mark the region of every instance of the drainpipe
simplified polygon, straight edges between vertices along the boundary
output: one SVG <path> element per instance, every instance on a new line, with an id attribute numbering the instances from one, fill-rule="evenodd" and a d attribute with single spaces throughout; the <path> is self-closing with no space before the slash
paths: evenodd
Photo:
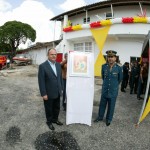
<path id="1" fill-rule="evenodd" d="M 140 11 L 141 9 L 141 13 L 143 16 L 143 11 L 141 3 L 139 1 Z"/>
<path id="2" fill-rule="evenodd" d="M 55 42 L 53 40 L 53 48 L 55 48 Z"/>
<path id="3" fill-rule="evenodd" d="M 63 27 L 65 28 L 67 25 L 68 19 L 68 15 L 64 15 L 64 23 Z"/>
<path id="4" fill-rule="evenodd" d="M 113 7 L 111 3 L 111 8 L 112 18 L 114 18 Z"/>
<path id="5" fill-rule="evenodd" d="M 54 22 L 54 34 L 53 41 L 55 41 L 55 32 L 56 20 Z"/>
<path id="6" fill-rule="evenodd" d="M 88 15 L 88 11 L 86 9 L 86 25 L 87 23 Z"/>

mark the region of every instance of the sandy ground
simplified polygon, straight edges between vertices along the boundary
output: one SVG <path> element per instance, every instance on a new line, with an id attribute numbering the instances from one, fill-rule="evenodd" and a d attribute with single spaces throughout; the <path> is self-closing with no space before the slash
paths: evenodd
<path id="1" fill-rule="evenodd" d="M 57 131 L 51 132 L 45 123 L 45 116 L 43 104 L 41 97 L 40 97 L 37 80 L 37 73 L 38 67 L 30 65 L 31 66 L 19 66 L 12 70 L 6 70 L 0 72 L 0 150 L 68 150 L 135 150 L 150 150 L 150 144 L 149 140 L 150 134 L 150 115 L 148 115 L 138 128 L 135 128 L 135 124 L 137 121 L 139 116 L 143 101 L 136 99 L 136 95 L 130 95 L 128 88 L 126 93 L 119 92 L 114 117 L 112 124 L 108 127 L 106 127 L 105 122 L 96 123 L 92 123 L 92 126 L 90 127 L 86 125 L 78 124 L 66 125 L 65 122 L 66 117 L 64 112 L 61 107 L 60 116 L 60 120 L 65 124 L 61 126 L 54 125 Z M 97 114 L 100 94 L 101 88 L 101 82 L 99 79 L 95 79 L 95 83 L 100 83 L 95 85 L 95 92 L 94 101 L 93 114 L 92 121 L 96 118 Z"/>

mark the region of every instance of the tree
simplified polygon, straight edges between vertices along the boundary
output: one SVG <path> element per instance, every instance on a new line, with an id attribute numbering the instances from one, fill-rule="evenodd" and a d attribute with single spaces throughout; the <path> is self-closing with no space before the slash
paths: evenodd
<path id="1" fill-rule="evenodd" d="M 35 41 L 36 37 L 36 31 L 29 25 L 28 24 L 16 21 L 10 21 L 6 22 L 3 26 L 0 26 L 0 49 L 4 51 L 10 52 L 11 58 L 15 56 L 16 55 L 16 51 L 18 47 L 21 43 L 26 43 L 27 39 L 29 39 L 33 42 Z"/>

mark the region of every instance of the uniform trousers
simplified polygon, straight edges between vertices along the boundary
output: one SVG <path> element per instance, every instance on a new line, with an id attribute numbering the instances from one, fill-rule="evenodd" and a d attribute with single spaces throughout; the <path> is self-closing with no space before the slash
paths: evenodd
<path id="1" fill-rule="evenodd" d="M 106 108 L 107 105 L 107 109 L 106 120 L 110 122 L 111 122 L 113 117 L 115 106 L 116 101 L 116 97 L 112 98 L 109 98 L 102 95 L 101 98 L 100 104 L 99 107 L 99 118 L 97 118 L 102 120 L 104 116 Z"/>

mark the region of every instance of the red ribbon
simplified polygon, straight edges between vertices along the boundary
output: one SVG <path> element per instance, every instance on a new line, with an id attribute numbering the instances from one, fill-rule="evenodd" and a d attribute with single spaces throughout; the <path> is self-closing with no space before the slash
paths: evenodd
<path id="1" fill-rule="evenodd" d="M 122 18 L 122 23 L 133 23 L 133 19 L 134 20 L 132 17 L 128 17 L 126 18 Z"/>
<path id="2" fill-rule="evenodd" d="M 101 25 L 100 21 L 96 22 L 94 22 L 90 23 L 90 26 L 91 28 L 100 27 Z"/>
<path id="3" fill-rule="evenodd" d="M 65 32 L 68 32 L 73 31 L 72 26 L 69 27 L 65 28 L 63 28 L 64 33 Z"/>

